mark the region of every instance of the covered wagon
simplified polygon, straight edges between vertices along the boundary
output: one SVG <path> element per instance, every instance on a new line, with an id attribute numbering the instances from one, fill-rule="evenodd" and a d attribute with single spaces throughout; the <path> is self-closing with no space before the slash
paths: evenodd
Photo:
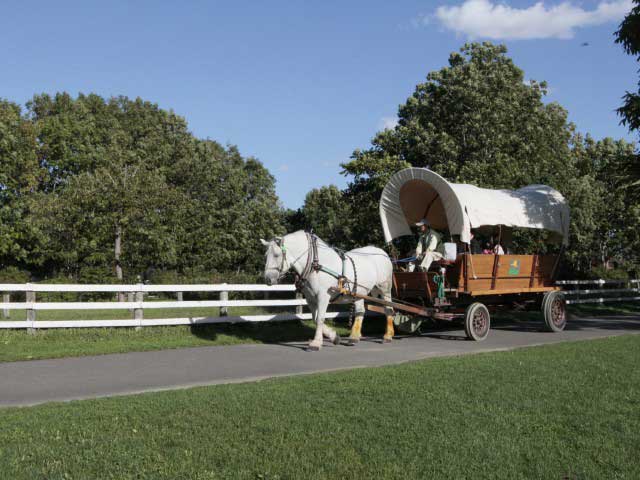
<path id="1" fill-rule="evenodd" d="M 498 308 L 539 309 L 543 315 L 545 327 L 550 331 L 557 332 L 564 329 L 566 322 L 564 298 L 555 283 L 562 250 L 568 244 L 570 215 L 568 204 L 559 192 L 545 185 L 532 185 L 516 190 L 490 190 L 471 185 L 450 183 L 435 172 L 422 168 L 409 168 L 398 172 L 392 176 L 382 192 L 379 209 L 385 241 L 389 242 L 412 233 L 411 226 L 426 218 L 433 228 L 444 233 L 448 256 L 433 263 L 428 271 L 405 271 L 399 266 L 394 273 L 394 297 L 393 308 L 397 311 L 395 324 L 402 330 L 415 330 L 426 317 L 442 321 L 463 319 L 467 337 L 482 341 L 488 334 L 490 327 L 490 312 Z M 509 247 L 513 228 L 536 229 L 548 231 L 547 240 L 558 245 L 556 254 L 509 254 Z M 498 235 L 508 254 L 473 254 L 471 248 L 472 233 L 481 234 L 490 230 Z M 377 309 L 375 302 L 370 309 Z"/>

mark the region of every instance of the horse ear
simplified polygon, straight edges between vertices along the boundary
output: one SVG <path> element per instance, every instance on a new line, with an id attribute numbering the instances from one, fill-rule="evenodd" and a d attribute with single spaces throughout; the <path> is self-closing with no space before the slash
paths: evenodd
<path id="1" fill-rule="evenodd" d="M 261 238 L 260 241 L 261 242 L 263 246 L 268 246 L 269 244 L 269 242 Z"/>

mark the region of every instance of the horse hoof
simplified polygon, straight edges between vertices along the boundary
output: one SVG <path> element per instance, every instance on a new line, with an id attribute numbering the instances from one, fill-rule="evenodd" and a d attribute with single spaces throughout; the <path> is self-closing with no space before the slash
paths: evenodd
<path id="1" fill-rule="evenodd" d="M 320 347 L 316 346 L 311 346 L 311 345 L 306 348 L 306 351 L 312 352 L 316 352 L 320 351 Z"/>
<path id="2" fill-rule="evenodd" d="M 392 338 L 383 338 L 383 343 L 386 344 L 390 343 L 392 342 Z"/>
<path id="3" fill-rule="evenodd" d="M 341 341 L 342 340 L 340 336 L 336 333 L 336 334 L 333 340 L 333 344 L 336 345 L 340 345 Z"/>
<path id="4" fill-rule="evenodd" d="M 361 339 L 355 338 L 349 338 L 347 342 L 347 345 L 352 346 L 354 346 L 358 344 L 360 340 Z"/>

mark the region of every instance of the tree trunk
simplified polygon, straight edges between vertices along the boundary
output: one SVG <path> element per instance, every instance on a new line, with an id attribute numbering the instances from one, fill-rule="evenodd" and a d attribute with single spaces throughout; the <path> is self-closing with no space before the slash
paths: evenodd
<path id="1" fill-rule="evenodd" d="M 120 261 L 121 257 L 122 228 L 120 224 L 116 224 L 115 229 L 115 243 L 114 247 L 115 267 L 115 273 L 119 283 L 122 283 L 123 279 L 123 273 L 121 263 Z M 124 301 L 124 295 L 121 291 L 118 294 L 118 301 Z"/>

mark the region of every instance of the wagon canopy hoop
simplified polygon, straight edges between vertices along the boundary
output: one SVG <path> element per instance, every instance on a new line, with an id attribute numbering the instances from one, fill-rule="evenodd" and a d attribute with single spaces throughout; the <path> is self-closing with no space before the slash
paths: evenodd
<path id="1" fill-rule="evenodd" d="M 556 189 L 543 185 L 531 185 L 515 190 L 493 190 L 481 188 L 472 185 L 451 183 L 433 171 L 423 168 L 408 168 L 398 172 L 391 177 L 382 192 L 379 208 L 384 235 L 387 242 L 404 235 L 411 235 L 410 226 L 425 217 L 435 229 L 448 230 L 451 235 L 459 235 L 462 242 L 469 243 L 471 238 L 471 228 L 502 225 L 509 227 L 518 227 L 548 230 L 554 234 L 551 240 L 568 244 L 570 215 L 568 206 L 564 198 Z"/>

